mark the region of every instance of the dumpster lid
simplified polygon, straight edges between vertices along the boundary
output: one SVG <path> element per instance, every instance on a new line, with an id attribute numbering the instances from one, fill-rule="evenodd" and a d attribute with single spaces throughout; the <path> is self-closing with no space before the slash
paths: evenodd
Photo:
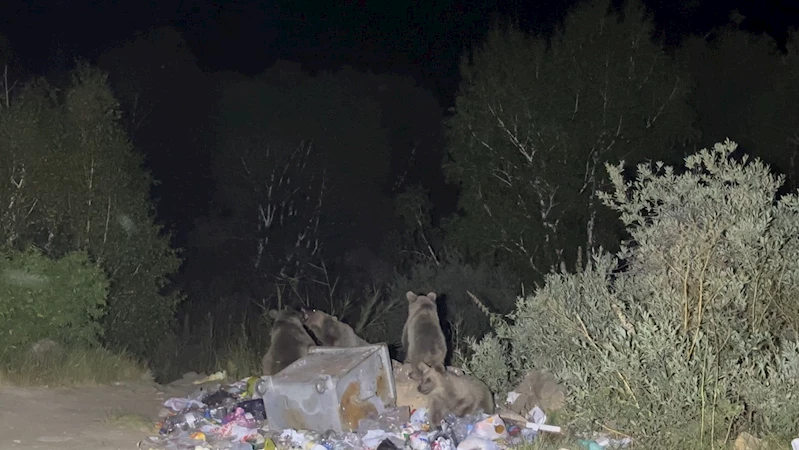
<path id="1" fill-rule="evenodd" d="M 293 363 L 272 378 L 279 379 L 289 379 L 294 382 L 301 382 L 316 378 L 320 375 L 324 375 L 339 378 L 348 373 L 381 349 L 380 345 L 368 345 L 370 346 L 341 348 L 337 347 L 310 347 L 307 356 Z"/>

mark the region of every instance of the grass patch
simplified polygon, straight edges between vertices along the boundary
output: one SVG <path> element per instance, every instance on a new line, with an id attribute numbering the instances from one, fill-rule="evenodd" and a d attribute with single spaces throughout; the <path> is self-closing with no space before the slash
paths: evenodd
<path id="1" fill-rule="evenodd" d="M 242 327 L 238 331 L 224 330 L 218 332 L 214 331 L 212 319 L 208 319 L 206 323 L 190 334 L 183 336 L 173 334 L 163 341 L 158 353 L 153 358 L 150 365 L 155 370 L 155 382 L 165 384 L 181 378 L 184 373 L 191 372 L 210 374 L 224 369 L 232 379 L 237 380 L 260 374 L 261 370 L 260 357 L 265 351 L 265 346 L 256 344 L 254 339 L 247 336 Z"/>
<path id="2" fill-rule="evenodd" d="M 547 433 L 539 433 L 534 441 L 531 443 L 517 447 L 516 450 L 585 450 L 585 447 L 579 444 L 577 440 L 562 435 L 558 435 Z"/>
<path id="3" fill-rule="evenodd" d="M 54 349 L 44 352 L 29 352 L 16 355 L 7 355 L 0 363 L 0 383 L 18 386 L 50 386 L 55 387 L 93 385 L 106 385 L 115 382 L 147 380 L 150 375 L 149 370 L 136 359 L 127 355 L 114 353 L 103 348 L 90 348 L 88 349 Z"/>
<path id="4" fill-rule="evenodd" d="M 261 374 L 261 366 L 257 351 L 251 343 L 244 336 L 240 336 L 227 341 L 219 348 L 214 351 L 215 367 L 219 370 L 223 369 L 227 371 L 228 376 L 235 380 L 237 380 Z"/>
<path id="5" fill-rule="evenodd" d="M 790 447 L 790 441 L 771 435 L 760 438 L 755 438 L 746 445 L 743 444 L 743 438 L 740 434 L 737 438 L 733 436 L 730 441 L 725 443 L 720 439 L 715 445 L 701 444 L 687 444 L 678 450 L 729 450 L 733 449 L 762 450 L 776 450 Z M 587 448 L 580 439 L 567 432 L 564 434 L 540 433 L 533 442 L 512 448 L 514 450 L 586 450 Z M 633 436 L 633 441 L 626 449 L 633 450 L 643 447 L 635 441 Z M 674 450 L 676 447 L 664 446 L 649 447 L 653 450 Z"/>

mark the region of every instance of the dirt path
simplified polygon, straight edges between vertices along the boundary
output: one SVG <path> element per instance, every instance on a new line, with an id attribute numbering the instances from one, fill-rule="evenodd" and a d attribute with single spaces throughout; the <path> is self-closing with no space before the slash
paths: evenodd
<path id="1" fill-rule="evenodd" d="M 122 449 L 136 449 L 138 443 L 154 432 L 147 430 L 147 423 L 143 420 L 136 421 L 136 414 L 155 422 L 164 401 L 173 396 L 183 397 L 198 388 L 185 379 L 166 386 L 143 382 L 135 384 L 121 383 L 113 386 L 70 388 L 32 388 L 0 387 L 0 450 L 15 449 L 101 450 Z"/>

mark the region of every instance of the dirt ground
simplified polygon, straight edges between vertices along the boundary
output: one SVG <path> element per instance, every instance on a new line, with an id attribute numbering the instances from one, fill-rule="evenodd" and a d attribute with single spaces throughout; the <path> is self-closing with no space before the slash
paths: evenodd
<path id="1" fill-rule="evenodd" d="M 158 415 L 165 400 L 174 397 L 186 397 L 200 387 L 213 388 L 214 382 L 198 385 L 192 383 L 205 377 L 194 373 L 188 373 L 181 379 L 166 385 L 160 385 L 153 382 L 120 383 L 110 386 L 64 388 L 33 387 L 29 388 L 0 386 L 0 450 L 22 449 L 43 450 L 84 450 L 149 449 L 147 442 L 139 443 L 156 434 L 153 424 L 159 420 Z M 394 361 L 399 394 L 410 404 L 418 401 L 415 386 L 403 390 L 407 369 Z"/>
<path id="2" fill-rule="evenodd" d="M 34 388 L 0 387 L 0 450 L 15 449 L 101 450 L 122 449 L 136 449 L 138 443 L 155 433 L 149 429 L 147 419 L 154 423 L 165 400 L 172 397 L 185 397 L 199 387 L 191 383 L 191 378 L 185 378 L 165 386 L 150 382 L 130 383 L 120 383 L 112 386 L 69 388 Z M 140 448 L 147 450 L 148 446 L 144 444 Z"/>

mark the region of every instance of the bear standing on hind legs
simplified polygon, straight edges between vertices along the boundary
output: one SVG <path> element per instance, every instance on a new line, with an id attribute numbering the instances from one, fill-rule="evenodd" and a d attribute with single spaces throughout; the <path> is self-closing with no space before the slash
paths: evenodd
<path id="1" fill-rule="evenodd" d="M 263 375 L 273 375 L 278 373 L 295 361 L 307 355 L 309 347 L 317 345 L 303 325 L 301 312 L 291 309 L 285 309 L 281 311 L 269 310 L 269 317 L 274 320 L 270 333 L 271 340 L 269 349 L 262 359 L 262 369 Z"/>
<path id="2" fill-rule="evenodd" d="M 405 362 L 411 364 L 411 371 L 409 377 L 416 381 L 421 380 L 422 374 L 421 362 L 441 371 L 445 371 L 444 363 L 447 352 L 446 340 L 440 325 L 436 302 L 437 296 L 433 291 L 424 296 L 418 296 L 411 291 L 406 293 L 409 310 L 407 319 L 403 329 L 402 342 L 406 357 Z"/>

